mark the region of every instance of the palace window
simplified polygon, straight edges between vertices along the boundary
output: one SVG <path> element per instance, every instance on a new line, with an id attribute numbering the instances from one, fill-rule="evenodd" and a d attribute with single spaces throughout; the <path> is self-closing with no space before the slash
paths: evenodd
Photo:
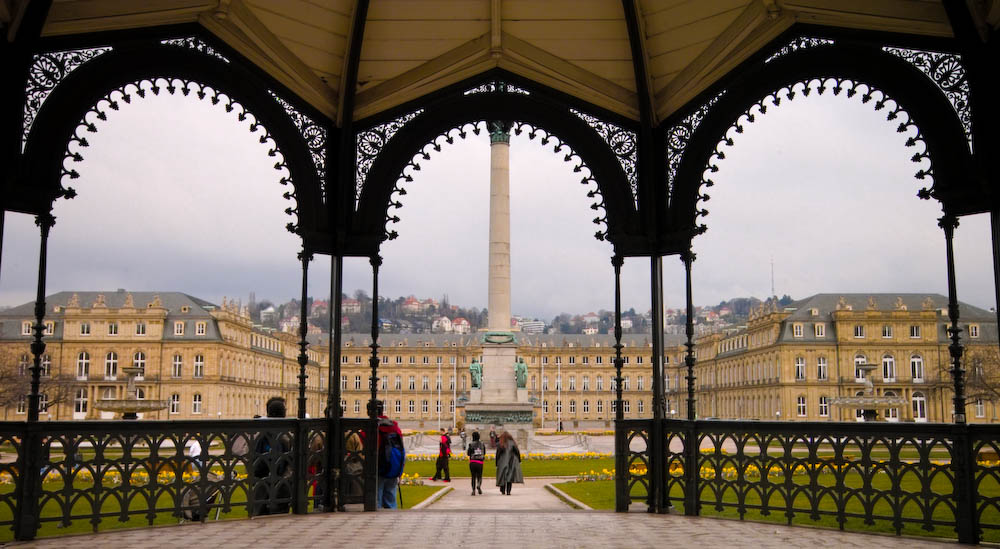
<path id="1" fill-rule="evenodd" d="M 355 414 L 359 414 L 361 410 L 361 404 L 360 400 L 356 400 L 355 399 L 353 409 L 354 407 L 354 412 Z"/>
<path id="2" fill-rule="evenodd" d="M 643 391 L 644 389 L 644 382 L 643 384 L 644 379 L 643 376 L 639 375 L 638 377 L 637 375 L 637 390 L 639 391 Z"/>
<path id="3" fill-rule="evenodd" d="M 857 382 L 864 382 L 865 377 L 863 372 L 860 366 L 864 365 L 868 362 L 866 358 L 863 354 L 859 354 L 854 357 L 855 371 L 855 377 Z"/>
<path id="4" fill-rule="evenodd" d="M 922 357 L 919 355 L 913 355 L 911 358 L 911 375 L 913 383 L 922 383 L 924 380 L 924 367 Z"/>
<path id="5" fill-rule="evenodd" d="M 894 358 L 892 355 L 887 354 L 882 357 L 882 369 L 883 381 L 888 382 L 895 382 L 896 376 L 896 370 Z"/>
<path id="6" fill-rule="evenodd" d="M 885 410 L 885 419 L 888 421 L 898 421 L 899 412 L 898 408 L 889 408 Z M 894 397 L 896 396 L 895 392 L 891 391 L 885 391 L 883 396 L 890 397 Z"/>
<path id="7" fill-rule="evenodd" d="M 560 356 L 556 356 L 555 359 L 555 364 L 561 364 L 562 362 L 562 357 Z"/>
<path id="8" fill-rule="evenodd" d="M 455 376 L 450 374 L 449 379 L 449 385 L 448 390 L 455 390 Z M 532 389 L 534 389 L 534 385 L 533 384 Z"/>
<path id="9" fill-rule="evenodd" d="M 821 417 L 829 417 L 829 397 L 825 396 L 821 396 L 819 399 L 819 403 L 818 414 Z"/>
<path id="10" fill-rule="evenodd" d="M 397 414 L 401 413 L 402 410 L 401 405 L 401 400 L 397 400 L 396 399 L 394 408 L 395 410 L 396 415 Z"/>
<path id="11" fill-rule="evenodd" d="M 921 392 L 915 392 L 912 397 L 912 408 L 914 421 L 919 422 L 927 422 L 926 402 L 926 398 Z"/>
<path id="12" fill-rule="evenodd" d="M 582 403 L 582 410 L 584 414 L 589 413 L 590 409 L 589 400 L 584 399 Z"/>
<path id="13" fill-rule="evenodd" d="M 429 409 L 429 405 L 428 400 L 422 400 L 421 403 L 421 412 L 423 413 L 427 413 Z"/>
<path id="14" fill-rule="evenodd" d="M 15 413 L 18 414 L 26 414 L 26 396 L 21 396 L 18 400 Z"/>
<path id="15" fill-rule="evenodd" d="M 408 389 L 412 391 L 413 390 L 415 390 L 416 384 L 415 376 L 409 376 L 408 381 Z"/>
<path id="16" fill-rule="evenodd" d="M 911 325 L 909 330 L 910 334 L 910 338 L 919 338 L 921 337 L 921 333 L 920 326 L 918 325 Z"/>
<path id="17" fill-rule="evenodd" d="M 582 364 L 589 364 L 589 357 L 587 356 L 583 356 L 582 359 Z"/>
<path id="18" fill-rule="evenodd" d="M 569 390 L 571 391 L 575 391 L 576 389 L 576 377 L 571 375 L 569 378 Z"/>
<path id="19" fill-rule="evenodd" d="M 80 325 L 80 335 L 90 335 L 91 331 L 90 328 L 90 324 L 87 322 L 82 322 Z"/>
<path id="20" fill-rule="evenodd" d="M 27 375 L 30 361 L 30 357 L 26 354 L 22 354 L 20 360 L 18 364 L 18 375 L 23 376 Z"/>
<path id="21" fill-rule="evenodd" d="M 342 355 L 341 358 L 341 364 L 348 364 L 349 360 L 349 357 L 345 355 Z"/>
<path id="22" fill-rule="evenodd" d="M 600 356 L 596 356 L 595 359 L 596 364 L 601 364 L 603 363 L 602 358 L 604 357 Z"/>
<path id="23" fill-rule="evenodd" d="M 394 379 L 394 389 L 397 390 L 401 390 L 402 386 L 402 378 L 400 375 L 396 375 Z"/>
<path id="24" fill-rule="evenodd" d="M 865 336 L 864 326 L 862 325 L 855 325 L 854 328 L 854 337 L 857 338 L 864 338 Z"/>
<path id="25" fill-rule="evenodd" d="M 45 326 L 44 335 L 53 335 L 54 333 L 54 322 L 50 321 L 46 321 Z"/>
<path id="26" fill-rule="evenodd" d="M 806 368 L 805 361 L 804 357 L 795 357 L 795 379 L 798 381 L 802 381 L 806 379 Z"/>
<path id="27" fill-rule="evenodd" d="M 622 384 L 623 382 L 623 388 L 622 386 L 623 391 L 627 391 L 629 390 L 630 382 L 630 377 L 626 375 L 623 379 Z"/>
<path id="28" fill-rule="evenodd" d="M 599 413 L 603 413 L 603 402 L 602 400 L 598 400 L 597 402 L 596 400 L 596 412 Z"/>
<path id="29" fill-rule="evenodd" d="M 413 400 L 409 400 L 408 403 L 408 411 L 410 414 L 414 413 L 415 409 L 415 401 Z"/>
<path id="30" fill-rule="evenodd" d="M 357 390 L 361 390 L 361 383 L 362 385 L 361 376 L 357 374 L 354 378 L 354 389 Z"/>
<path id="31" fill-rule="evenodd" d="M 174 325 L 174 335 L 178 335 L 179 336 L 184 334 L 184 322 L 175 322 Z"/>
<path id="32" fill-rule="evenodd" d="M 803 336 L 803 328 L 802 324 L 793 324 L 793 337 L 798 338 L 802 338 Z"/>
<path id="33" fill-rule="evenodd" d="M 805 396 L 797 396 L 797 415 L 800 417 L 807 417 L 807 401 Z"/>
<path id="34" fill-rule="evenodd" d="M 116 352 L 112 351 L 107 353 L 105 363 L 105 378 L 112 380 L 116 378 L 118 371 L 118 356 Z"/>
<path id="35" fill-rule="evenodd" d="M 549 405 L 548 400 L 543 400 L 543 414 L 547 414 L 549 410 Z"/>
<path id="36" fill-rule="evenodd" d="M 146 326 L 145 322 L 140 321 L 136 323 L 135 328 L 135 335 L 146 335 Z"/>
<path id="37" fill-rule="evenodd" d="M 596 387 L 596 391 L 602 391 L 603 389 L 603 377 L 599 375 L 595 378 Z"/>
<path id="38" fill-rule="evenodd" d="M 196 325 L 196 335 L 204 335 L 206 334 L 207 324 L 206 322 L 197 322 Z"/>
<path id="39" fill-rule="evenodd" d="M 825 337 L 825 324 L 819 323 L 814 325 L 814 329 L 815 337 L 820 338 Z"/>
<path id="40" fill-rule="evenodd" d="M 440 400 L 436 400 L 436 413 L 439 413 L 439 415 L 442 411 L 442 405 Z"/>
<path id="41" fill-rule="evenodd" d="M 643 356 L 637 356 L 636 359 L 636 364 L 643 364 Z"/>
<path id="42" fill-rule="evenodd" d="M 193 378 L 202 378 L 204 375 L 205 364 L 205 360 L 204 355 L 195 355 L 193 365 Z"/>
<path id="43" fill-rule="evenodd" d="M 548 364 L 548 356 L 543 356 L 542 359 L 542 364 Z"/>
<path id="44" fill-rule="evenodd" d="M 982 398 L 978 398 L 975 403 L 975 414 L 977 418 L 981 418 L 985 417 L 985 406 L 984 402 Z"/>
<path id="45" fill-rule="evenodd" d="M 640 414 L 644 413 L 644 401 L 641 399 L 637 401 L 637 412 Z"/>
<path id="46" fill-rule="evenodd" d="M 42 356 L 40 367 L 41 367 L 40 374 L 43 377 L 47 377 L 51 375 L 51 357 L 48 353 Z"/>
<path id="47" fill-rule="evenodd" d="M 416 364 L 415 357 L 416 356 L 410 355 L 408 360 L 409 364 Z"/>
<path id="48" fill-rule="evenodd" d="M 401 355 L 397 355 L 395 358 L 395 363 L 398 364 L 402 364 L 403 362 L 402 356 Z"/>
<path id="49" fill-rule="evenodd" d="M 427 376 L 423 376 L 422 378 L 422 382 L 421 386 L 423 391 L 429 390 L 429 377 Z"/>
<path id="50" fill-rule="evenodd" d="M 628 414 L 630 413 L 630 400 L 623 400 L 623 413 Z"/>
<path id="51" fill-rule="evenodd" d="M 820 356 L 817 360 L 817 378 L 820 380 L 828 380 L 828 359 L 824 356 Z"/>
<path id="52" fill-rule="evenodd" d="M 195 393 L 192 398 L 192 414 L 202 414 L 202 395 L 199 393 Z"/>
<path id="53" fill-rule="evenodd" d="M 383 391 L 387 390 L 388 388 L 388 377 L 387 375 L 383 375 L 380 379 L 380 385 L 379 389 Z"/>
<path id="54" fill-rule="evenodd" d="M 341 378 L 341 390 L 347 390 L 348 384 L 348 376 L 346 375 L 342 375 Z"/>
<path id="55" fill-rule="evenodd" d="M 548 376 L 543 376 L 542 379 L 542 391 L 549 390 L 549 383 Z"/>
<path id="56" fill-rule="evenodd" d="M 173 357 L 171 375 L 174 378 L 178 378 L 182 377 L 182 367 L 183 369 L 182 356 L 179 354 L 175 354 Z"/>
<path id="57" fill-rule="evenodd" d="M 589 376 L 583 376 L 582 379 L 582 390 L 585 391 L 589 391 L 590 389 L 590 383 Z"/>
<path id="58" fill-rule="evenodd" d="M 569 364 L 575 364 L 575 356 L 570 356 L 569 359 Z"/>
<path id="59" fill-rule="evenodd" d="M 572 413 L 576 413 L 576 401 L 572 398 L 569 403 L 569 412 Z"/>
<path id="60" fill-rule="evenodd" d="M 355 358 L 355 364 L 362 364 L 362 356 L 360 355 L 356 355 Z"/>
<path id="61" fill-rule="evenodd" d="M 450 400 L 449 403 L 449 413 L 450 413 L 454 414 L 455 410 L 455 402 L 454 400 Z"/>
<path id="62" fill-rule="evenodd" d="M 32 331 L 32 323 L 29 321 L 24 321 L 23 323 L 22 321 L 21 331 L 21 335 L 26 335 L 30 336 Z"/>
<path id="63" fill-rule="evenodd" d="M 882 338 L 891 338 L 893 337 L 893 333 L 892 326 L 890 325 L 884 325 L 882 328 Z"/>
<path id="64" fill-rule="evenodd" d="M 133 367 L 140 369 L 136 377 L 144 377 L 144 373 L 146 362 L 146 357 L 145 353 L 141 351 L 137 351 L 133 356 Z"/>
<path id="65" fill-rule="evenodd" d="M 971 338 L 979 338 L 979 326 L 976 324 L 971 324 L 968 326 L 969 332 L 970 339 Z"/>
<path id="66" fill-rule="evenodd" d="M 77 369 L 77 380 L 85 380 L 89 377 L 90 359 L 89 352 L 83 351 L 78 354 Z"/>
<path id="67" fill-rule="evenodd" d="M 80 388 L 75 392 L 74 405 L 74 413 L 86 413 L 88 406 L 88 394 L 86 388 Z"/>
<path id="68" fill-rule="evenodd" d="M 39 396 L 39 412 L 44 414 L 48 414 L 49 403 L 49 399 L 47 393 L 41 393 Z"/>

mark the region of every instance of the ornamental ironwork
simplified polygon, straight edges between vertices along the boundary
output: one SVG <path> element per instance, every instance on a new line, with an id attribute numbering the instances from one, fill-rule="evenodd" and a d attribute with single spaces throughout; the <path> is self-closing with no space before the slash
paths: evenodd
<path id="1" fill-rule="evenodd" d="M 532 424 L 533 416 L 533 411 L 471 411 L 467 410 L 465 414 L 466 423 L 479 424 L 506 425 L 504 424 Z"/>
<path id="2" fill-rule="evenodd" d="M 356 136 L 356 184 L 355 195 L 356 203 L 360 199 L 369 171 L 383 148 L 395 134 L 409 122 L 422 113 L 424 109 L 419 109 L 410 113 L 401 116 L 393 120 L 360 132 Z"/>
<path id="3" fill-rule="evenodd" d="M 309 152 L 316 170 L 318 181 L 326 183 L 326 154 L 328 133 L 326 129 L 310 117 L 304 114 L 272 91 L 269 91 L 270 95 L 279 103 L 298 130 Z"/>
<path id="4" fill-rule="evenodd" d="M 703 104 L 693 112 L 668 129 L 666 137 L 666 148 L 668 196 L 673 187 L 678 169 L 689 141 L 714 104 L 725 94 L 725 89 Z"/>
<path id="5" fill-rule="evenodd" d="M 891 47 L 886 46 L 881 49 L 886 52 L 903 59 L 919 70 L 927 77 L 940 89 L 954 109 L 961 123 L 971 150 L 972 144 L 972 119 L 969 99 L 970 89 L 965 68 L 960 55 L 951 53 L 947 53 Z"/>
<path id="6" fill-rule="evenodd" d="M 638 204 L 637 142 L 637 134 L 634 132 L 586 113 L 581 112 L 574 109 L 569 109 L 572 113 L 587 123 L 607 144 L 621 166 L 629 184 L 634 206 Z"/>
<path id="7" fill-rule="evenodd" d="M 225 62 L 230 63 L 228 58 L 201 40 L 195 37 L 186 37 L 184 38 L 165 39 L 160 42 L 164 45 L 182 47 L 194 50 L 204 54 L 212 56 Z"/>
<path id="8" fill-rule="evenodd" d="M 843 92 L 848 99 L 857 96 L 864 104 L 871 103 L 875 111 L 887 110 L 886 118 L 889 122 L 899 120 L 896 133 L 909 133 L 904 145 L 909 148 L 922 144 L 921 148 L 910 157 L 911 161 L 922 165 L 914 175 L 917 180 L 931 179 L 931 185 L 918 191 L 917 196 L 921 198 L 930 198 L 934 193 L 934 175 L 933 164 L 924 138 L 919 128 L 908 113 L 893 99 L 881 90 L 871 85 L 845 78 L 831 77 L 822 77 L 805 80 L 782 87 L 750 105 L 726 131 L 709 157 L 699 186 L 711 187 L 715 184 L 710 175 L 719 171 L 719 166 L 716 161 L 725 159 L 723 148 L 733 146 L 735 142 L 730 132 L 742 134 L 745 128 L 744 123 L 754 123 L 757 114 L 766 114 L 769 105 L 776 107 L 780 105 L 783 100 L 792 101 L 799 95 L 807 97 L 815 90 L 819 96 L 830 90 L 837 97 Z M 694 231 L 699 235 L 707 230 L 707 225 L 695 223 Z M 696 210 L 695 218 L 707 216 L 709 212 L 704 209 Z M 697 201 L 708 201 L 710 197 L 706 194 L 698 194 Z"/>
<path id="9" fill-rule="evenodd" d="M 464 92 L 463 95 L 468 95 L 478 93 L 513 93 L 525 95 L 531 95 L 530 91 L 524 88 L 502 81 L 492 81 L 480 85 Z"/>
<path id="10" fill-rule="evenodd" d="M 829 39 L 809 37 L 798 37 L 779 49 L 769 57 L 765 59 L 764 63 L 769 63 L 778 58 L 803 49 L 813 48 L 822 46 L 833 45 L 834 41 Z"/>
<path id="11" fill-rule="evenodd" d="M 21 146 L 23 151 L 33 123 L 44 102 L 56 87 L 66 76 L 85 63 L 113 49 L 109 47 L 98 47 L 94 48 L 51 52 L 35 55 L 30 66 L 25 91 L 25 103 L 23 115 L 22 138 Z"/>
<path id="12" fill-rule="evenodd" d="M 275 139 L 260 121 L 240 103 L 225 93 L 207 85 L 195 81 L 173 77 L 151 77 L 125 84 L 112 90 L 90 107 L 73 131 L 66 145 L 64 158 L 75 163 L 83 162 L 81 150 L 89 146 L 87 134 L 98 132 L 98 121 L 102 122 L 107 120 L 108 111 L 119 111 L 122 102 L 130 104 L 134 96 L 145 98 L 148 92 L 158 96 L 162 90 L 172 95 L 179 93 L 186 97 L 192 95 L 200 100 L 209 100 L 212 105 L 222 105 L 227 113 L 235 112 L 239 122 L 248 122 L 248 129 L 251 133 L 262 132 L 258 139 L 261 144 L 265 144 L 269 147 L 268 156 L 278 158 L 273 166 L 275 170 L 282 172 L 278 183 L 285 185 L 293 182 L 289 167 Z M 285 209 L 285 213 L 294 218 L 298 217 L 298 198 L 293 184 L 292 189 L 283 194 L 284 199 L 293 201 L 293 205 Z M 67 167 L 67 162 L 63 162 L 61 178 L 77 179 L 80 175 L 75 169 Z M 285 227 L 290 232 L 299 234 L 298 224 L 290 222 Z"/>

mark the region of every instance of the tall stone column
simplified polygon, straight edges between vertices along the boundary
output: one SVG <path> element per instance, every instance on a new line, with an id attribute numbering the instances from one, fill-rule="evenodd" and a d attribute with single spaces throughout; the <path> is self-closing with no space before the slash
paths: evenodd
<path id="1" fill-rule="evenodd" d="M 509 130 L 503 122 L 490 122 L 491 153 L 490 202 L 488 308 L 488 330 L 493 331 L 510 331 L 510 318 L 511 314 L 510 299 L 511 288 L 510 277 L 510 221 L 509 178 Z"/>

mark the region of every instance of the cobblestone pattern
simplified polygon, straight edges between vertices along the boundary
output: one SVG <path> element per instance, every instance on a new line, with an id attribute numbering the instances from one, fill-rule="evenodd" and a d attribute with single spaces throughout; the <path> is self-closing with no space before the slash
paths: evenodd
<path id="1" fill-rule="evenodd" d="M 481 547 L 496 540 L 503 540 L 504 544 L 520 548 L 537 547 L 722 547 L 737 546 L 763 549 L 783 547 L 898 548 L 946 547 L 955 543 L 808 528 L 694 517 L 649 515 L 644 513 L 617 514 L 609 512 L 435 511 L 431 509 L 424 511 L 387 511 L 376 513 L 340 513 L 274 517 L 129 530 L 92 535 L 69 536 L 11 545 L 21 548 L 92 549 L 96 547 L 131 549 L 198 547 L 225 547 L 248 544 L 256 548 L 279 547 L 376 547 L 402 544 L 412 548 L 440 548 L 443 539 L 452 547 Z M 397 533 L 388 538 L 386 532 Z"/>

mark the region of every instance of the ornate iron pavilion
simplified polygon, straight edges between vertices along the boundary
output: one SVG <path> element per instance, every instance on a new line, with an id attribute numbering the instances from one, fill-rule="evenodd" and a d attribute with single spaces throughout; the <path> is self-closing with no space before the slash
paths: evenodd
<path id="1" fill-rule="evenodd" d="M 0 1 L 3 66 L 0 143 L 6 168 L 2 182 L 3 210 L 35 215 L 41 234 L 28 422 L 6 425 L 3 437 L 19 446 L 16 495 L 0 500 L 12 508 L 17 539 L 34 537 L 41 503 L 56 497 L 43 491 L 38 474 L 42 464 L 73 474 L 45 456 L 55 436 L 70 448 L 82 437 L 101 445 L 116 429 L 101 425 L 38 425 L 40 359 L 44 351 L 46 251 L 54 200 L 71 199 L 91 132 L 99 131 L 108 111 L 151 94 L 180 93 L 232 112 L 269 147 L 288 199 L 289 231 L 301 236 L 302 294 L 305 298 L 308 264 L 317 253 L 333 257 L 331 313 L 340 309 L 342 259 L 349 256 L 370 258 L 377 305 L 380 244 L 398 235 L 391 229 L 414 171 L 441 148 L 497 119 L 551 147 L 578 171 L 597 212 L 595 236 L 613 244 L 618 378 L 621 371 L 620 268 L 625 257 L 650 257 L 653 322 L 653 419 L 626 424 L 617 406 L 619 510 L 626 509 L 636 482 L 647 485 L 649 510 L 663 513 L 675 499 L 670 490 L 683 484 L 685 513 L 700 512 L 698 441 L 739 436 L 741 426 L 696 422 L 691 267 L 693 238 L 703 233 L 711 175 L 744 126 L 784 103 L 809 94 L 838 94 L 863 102 L 897 124 L 925 185 L 918 197 L 940 201 L 947 253 L 955 425 L 905 430 L 911 438 L 949 444 L 952 455 L 954 526 L 961 541 L 979 540 L 981 508 L 975 507 L 974 451 L 998 444 L 996 432 L 976 434 L 965 425 L 962 350 L 952 240 L 961 215 L 992 214 L 994 263 L 1000 281 L 1000 224 L 997 151 L 1000 0 L 882 1 L 851 8 L 823 0 L 740 0 L 677 5 L 661 0 L 510 2 L 503 0 L 438 1 L 348 0 L 290 4 L 266 0 L 168 0 L 149 5 L 101 1 Z M 365 454 L 374 446 L 372 422 L 341 419 L 339 383 L 329 382 L 328 419 L 305 421 L 306 314 L 300 332 L 298 421 L 268 427 L 267 437 L 295 442 L 281 456 L 276 449 L 253 459 L 292 460 L 296 472 L 290 493 L 273 474 L 263 497 L 291 501 L 296 512 L 305 512 L 305 484 L 322 476 L 325 503 L 333 509 L 348 501 L 332 473 L 348 451 L 342 443 L 349 434 L 366 432 Z M 685 265 L 687 296 L 687 420 L 664 419 L 662 257 L 677 255 Z M 234 442 L 261 428 L 232 422 L 216 425 L 143 424 L 118 442 L 201 439 L 205 443 L 213 432 L 225 439 L 226 458 L 237 459 Z M 836 433 L 885 442 L 894 436 L 865 425 L 814 430 L 836 446 Z M 71 493 L 59 502 L 65 519 L 102 520 L 97 498 L 90 514 L 75 516 Z M 378 325 L 372 322 L 371 400 L 377 400 Z M 339 378 L 340 322 L 333 322 L 330 380 Z M 374 509 L 375 460 L 366 458 L 365 508 Z M 801 436 L 792 427 L 770 423 L 745 436 Z M 640 479 L 627 471 L 634 458 L 650 465 Z M 307 450 L 317 436 L 329 442 L 323 455 Z M 645 454 L 628 449 L 637 435 L 648 441 Z M 307 462 L 327 473 L 306 479 Z M 687 474 L 675 475 L 673 464 L 686 465 Z M 683 439 L 683 452 L 670 447 Z M 932 509 L 923 524 L 933 526 Z"/>

